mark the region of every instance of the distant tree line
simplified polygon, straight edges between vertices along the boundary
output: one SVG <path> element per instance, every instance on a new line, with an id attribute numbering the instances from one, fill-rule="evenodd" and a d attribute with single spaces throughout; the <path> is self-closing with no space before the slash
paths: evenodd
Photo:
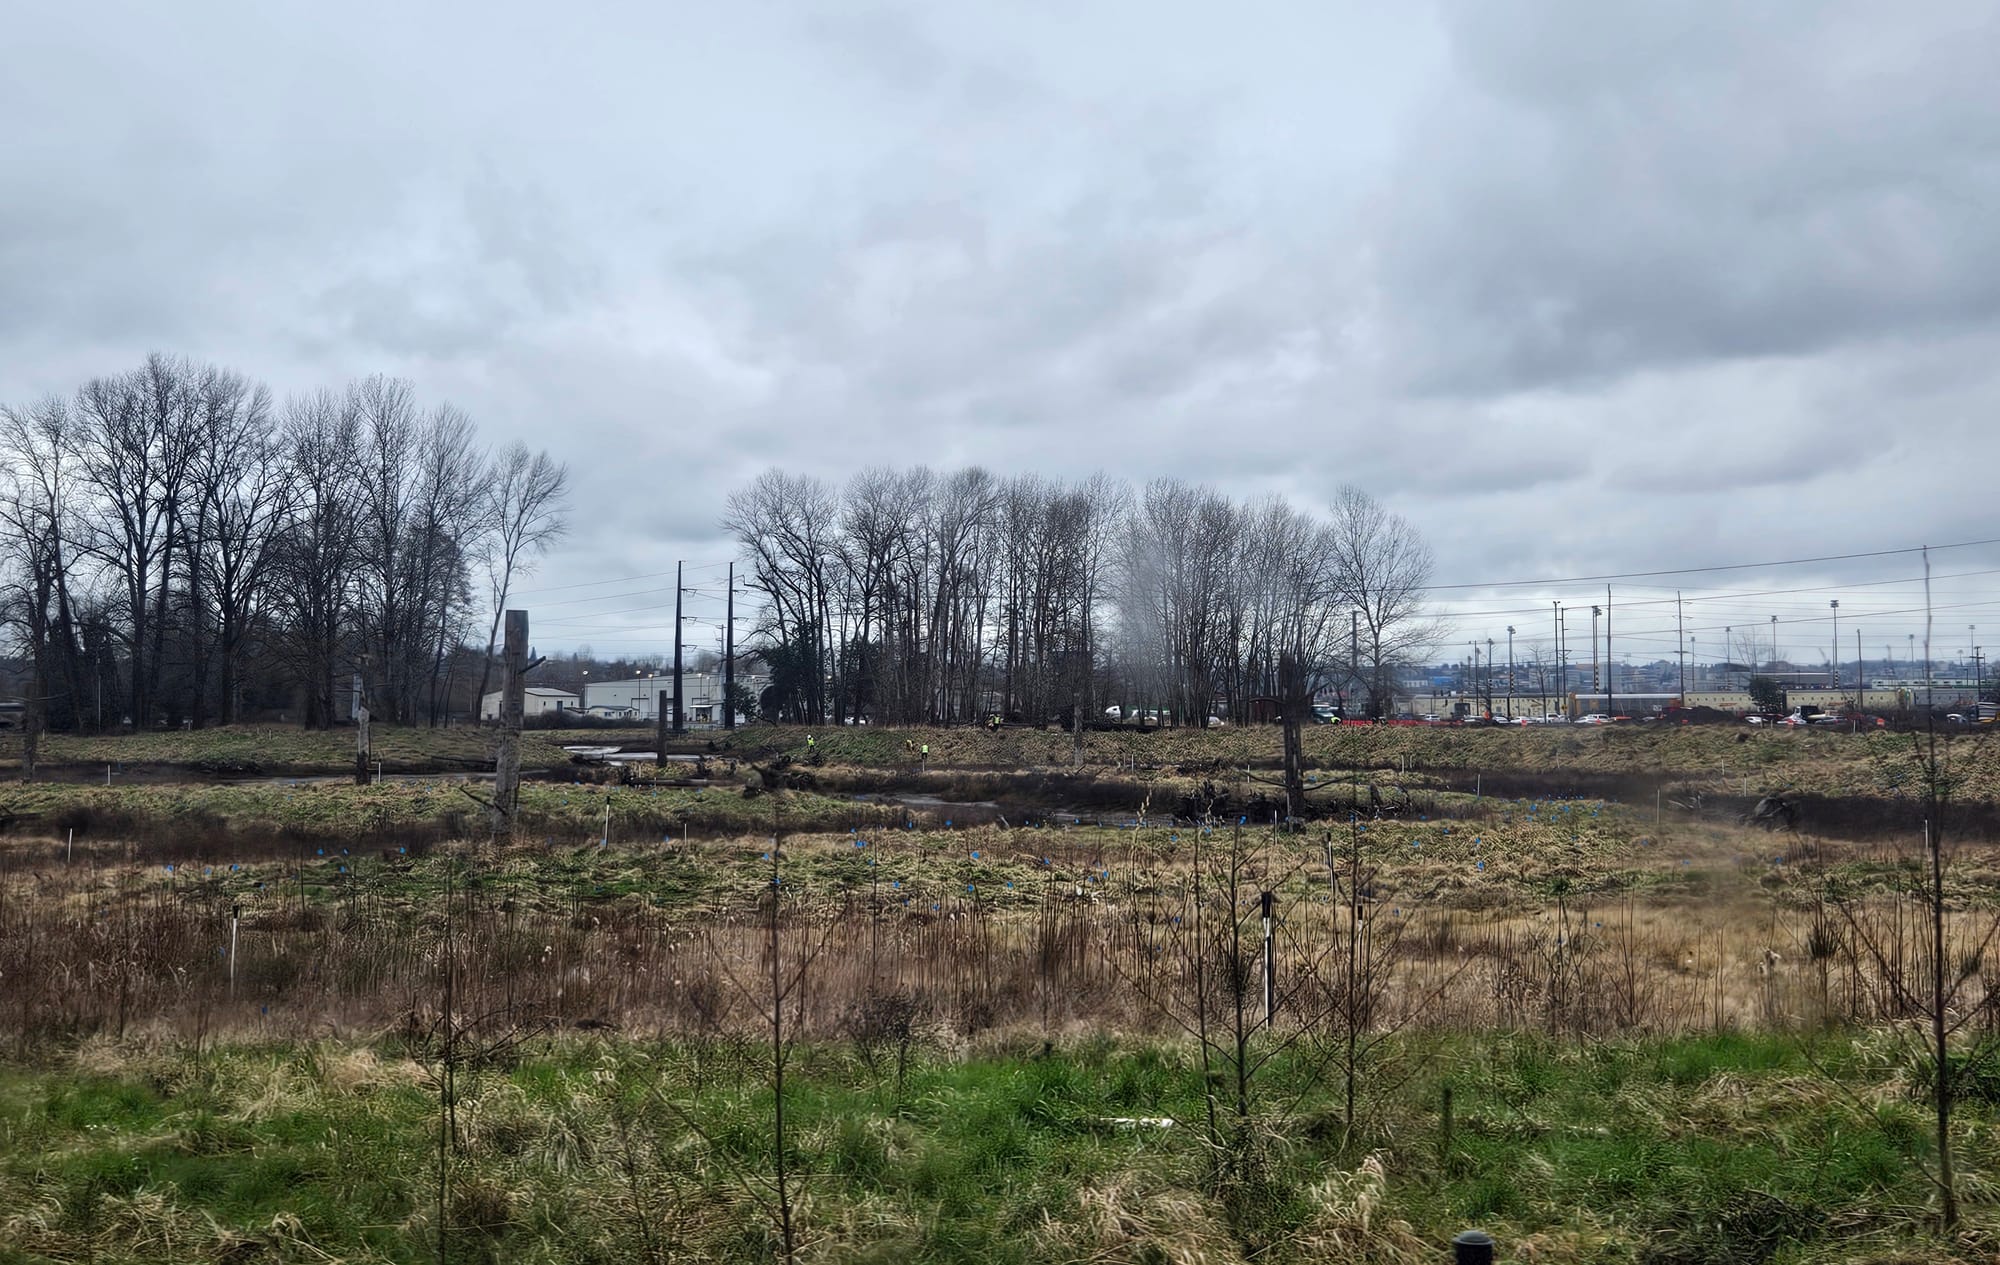
<path id="1" fill-rule="evenodd" d="M 1113 703 L 1159 711 L 1165 724 L 1201 725 L 1212 715 L 1240 723 L 1262 706 L 1298 716 L 1321 694 L 1337 695 L 1357 714 L 1383 715 L 1392 704 L 1395 671 L 1435 638 L 1422 608 L 1433 556 L 1415 529 L 1356 488 L 1341 488 L 1322 515 L 1301 510 L 1274 496 L 1240 504 L 1202 485 L 1162 479 L 1137 490 L 1101 475 L 1069 483 L 1032 474 L 1000 479 L 977 467 L 946 473 L 919 468 L 865 470 L 840 486 L 773 468 L 729 496 L 722 524 L 750 557 L 750 586 L 764 598 L 757 650 L 771 669 L 779 713 L 802 722 L 954 723 L 1000 716 L 1030 723 L 1089 721 Z"/>
<path id="2" fill-rule="evenodd" d="M 400 723 L 438 723 L 475 677 L 483 691 L 508 589 L 565 529 L 566 467 L 517 443 L 489 453 L 468 417 L 448 404 L 421 409 L 408 382 L 377 376 L 275 403 L 265 386 L 225 368 L 155 355 L 130 372 L 90 380 L 72 395 L 0 410 L 0 609 L 32 671 L 29 729 L 226 724 L 249 710 L 283 709 L 315 727 L 336 721 L 336 688 L 358 673 L 371 711 Z"/>

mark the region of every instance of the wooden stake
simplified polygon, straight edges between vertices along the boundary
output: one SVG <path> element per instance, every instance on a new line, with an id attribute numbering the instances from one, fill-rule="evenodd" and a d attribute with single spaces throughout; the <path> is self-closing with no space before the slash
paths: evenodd
<path id="1" fill-rule="evenodd" d="M 505 612 L 503 669 L 502 736 L 496 759 L 495 790 L 491 813 L 492 829 L 496 836 L 511 836 L 516 826 L 519 785 L 521 735 L 524 721 L 524 678 L 527 670 L 528 632 L 528 612 L 510 609 Z"/>

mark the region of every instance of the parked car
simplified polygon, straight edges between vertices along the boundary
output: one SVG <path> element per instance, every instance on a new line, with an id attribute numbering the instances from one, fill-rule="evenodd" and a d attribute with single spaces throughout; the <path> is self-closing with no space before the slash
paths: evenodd
<path id="1" fill-rule="evenodd" d="M 1945 719 L 1948 723 L 1959 724 L 1966 723 L 1966 715 L 1958 713 L 1952 713 L 1947 715 Z"/>
<path id="2" fill-rule="evenodd" d="M 1576 723 L 1593 725 L 1610 723 L 1610 716 L 1596 713 L 1581 716 Z"/>

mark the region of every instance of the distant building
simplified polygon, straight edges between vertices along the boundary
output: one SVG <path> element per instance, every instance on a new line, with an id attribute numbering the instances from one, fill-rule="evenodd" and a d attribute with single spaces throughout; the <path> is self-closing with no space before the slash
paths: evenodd
<path id="1" fill-rule="evenodd" d="M 583 690 L 583 703 L 586 710 L 594 711 L 599 708 L 629 708 L 637 719 L 656 721 L 664 708 L 672 709 L 673 675 L 668 672 L 653 675 L 585 683 Z M 682 675 L 682 707 L 684 724 L 690 727 L 718 726 L 723 722 L 722 674 L 687 671 Z M 739 674 L 736 679 L 739 690 L 749 689 L 754 698 L 768 682 L 768 676 Z"/>
<path id="2" fill-rule="evenodd" d="M 551 712 L 581 710 L 581 701 L 576 694 L 555 688 L 530 686 L 524 689 L 523 712 L 525 719 Z M 501 719 L 501 703 L 504 692 L 495 690 L 487 693 L 481 699 L 480 717 L 483 721 Z"/>

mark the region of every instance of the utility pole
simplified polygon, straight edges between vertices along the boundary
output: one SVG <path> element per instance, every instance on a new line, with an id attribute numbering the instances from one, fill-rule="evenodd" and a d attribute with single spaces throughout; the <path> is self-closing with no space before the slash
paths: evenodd
<path id="1" fill-rule="evenodd" d="M 674 665 L 672 707 L 672 732 L 677 735 L 684 733 L 682 623 L 682 563 L 677 562 L 674 644 Z"/>
<path id="2" fill-rule="evenodd" d="M 1833 637 L 1832 680 L 1833 691 L 1837 695 L 1841 688 L 1841 681 L 1838 661 L 1840 650 L 1838 634 L 1838 619 L 1839 599 L 1831 599 L 1830 604 Z"/>
<path id="3" fill-rule="evenodd" d="M 1495 643 L 1491 637 L 1486 639 L 1487 655 L 1485 702 L 1485 711 L 1489 717 L 1493 709 L 1493 689 L 1494 661 L 1493 650 Z"/>
<path id="4" fill-rule="evenodd" d="M 1514 716 L 1515 706 L 1514 702 L 1515 686 L 1515 664 L 1513 640 L 1515 632 L 1515 626 L 1507 626 L 1509 660 L 1509 668 L 1507 676 L 1508 696 L 1508 716 L 1510 720 L 1519 719 Z"/>
<path id="5" fill-rule="evenodd" d="M 1679 701 L 1682 708 L 1686 708 L 1687 648 L 1682 599 L 1681 593 L 1677 591 L 1676 598 L 1677 633 L 1677 657 L 1679 664 Z"/>
<path id="6" fill-rule="evenodd" d="M 1778 616 L 1774 614 L 1770 618 L 1773 640 L 1773 650 L 1770 665 L 1770 673 L 1775 681 L 1777 673 L 1776 664 L 1779 658 L 1778 639 Z"/>
<path id="7" fill-rule="evenodd" d="M 1856 691 L 1854 699 L 1853 710 L 1860 711 L 1864 705 L 1866 687 L 1865 680 L 1865 670 L 1863 664 L 1862 637 L 1861 631 L 1858 627 L 1855 631 L 1857 648 L 1857 670 Z"/>
<path id="8" fill-rule="evenodd" d="M 1558 677 L 1556 695 L 1560 699 L 1565 693 L 1566 678 L 1563 661 L 1561 605 L 1558 601 L 1552 603 L 1555 637 L 1555 655 Z M 1552 711 L 1545 707 L 1545 714 L 1552 715 Z"/>
<path id="9" fill-rule="evenodd" d="M 1349 689 L 1360 680 L 1359 667 L 1358 610 L 1350 610 L 1350 656 Z"/>
<path id="10" fill-rule="evenodd" d="M 1612 651 L 1611 614 L 1611 588 L 1607 584 L 1607 597 L 1605 611 L 1606 716 L 1615 715 L 1615 680 L 1616 666 Z"/>
<path id="11" fill-rule="evenodd" d="M 723 704 L 724 728 L 732 731 L 735 727 L 734 690 L 735 686 L 733 640 L 734 627 L 733 612 L 734 585 L 733 580 L 734 563 L 730 562 L 728 574 L 728 589 L 726 599 Z"/>
<path id="12" fill-rule="evenodd" d="M 492 832 L 497 837 L 512 835 L 517 817 L 520 765 L 520 746 L 524 715 L 525 675 L 541 663 L 541 659 L 528 660 L 529 620 L 528 611 L 511 609 L 505 612 L 501 719 L 502 739 L 496 759 L 495 791 L 491 809 Z"/>
<path id="13" fill-rule="evenodd" d="M 1591 681 L 1593 697 L 1602 692 L 1602 679 L 1599 655 L 1600 644 L 1598 639 L 1599 623 L 1603 608 L 1593 604 L 1591 608 L 1592 620 L 1591 642 L 1592 652 L 1592 670 Z"/>
<path id="14" fill-rule="evenodd" d="M 1478 686 L 1478 643 L 1476 640 L 1469 643 L 1471 654 L 1465 688 L 1462 693 L 1470 698 L 1469 706 L 1477 706 L 1479 697 Z"/>

